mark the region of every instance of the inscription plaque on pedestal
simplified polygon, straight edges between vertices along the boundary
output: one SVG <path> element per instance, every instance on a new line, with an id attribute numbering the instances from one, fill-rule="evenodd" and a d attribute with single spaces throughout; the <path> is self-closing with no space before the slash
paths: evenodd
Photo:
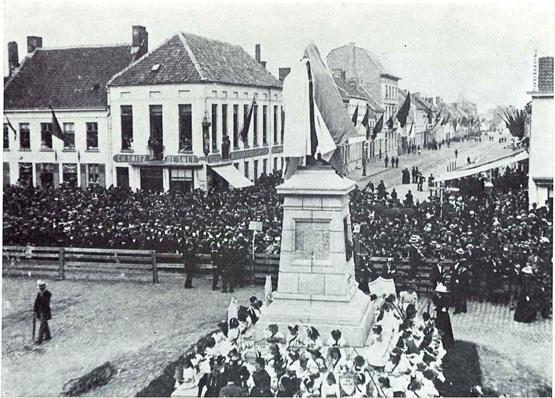
<path id="1" fill-rule="evenodd" d="M 330 240 L 329 221 L 313 221 L 309 220 L 305 221 L 295 221 L 295 259 L 308 259 L 323 260 L 328 258 L 330 253 Z"/>

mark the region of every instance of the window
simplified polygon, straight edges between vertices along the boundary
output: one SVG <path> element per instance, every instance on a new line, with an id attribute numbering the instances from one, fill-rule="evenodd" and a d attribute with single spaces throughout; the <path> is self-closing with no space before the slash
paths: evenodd
<path id="1" fill-rule="evenodd" d="M 163 130 L 162 109 L 161 105 L 149 105 L 150 125 L 150 137 L 154 140 L 158 140 L 161 144 L 163 141 Z"/>
<path id="2" fill-rule="evenodd" d="M 238 143 L 239 139 L 238 134 L 239 136 L 239 123 L 238 118 L 239 106 L 237 105 L 233 105 L 233 145 L 234 149 L 238 149 Z"/>
<path id="3" fill-rule="evenodd" d="M 243 108 L 243 125 L 247 119 L 248 115 L 248 111 L 249 105 L 244 105 Z M 248 147 L 248 132 L 247 130 L 246 139 L 244 143 L 244 147 Z"/>
<path id="4" fill-rule="evenodd" d="M 262 173 L 267 175 L 267 159 L 263 159 L 263 169 Z"/>
<path id="5" fill-rule="evenodd" d="M 254 181 L 256 184 L 258 177 L 258 160 L 254 160 L 253 163 L 253 173 Z"/>
<path id="6" fill-rule="evenodd" d="M 9 149 L 9 128 L 7 124 L 3 124 L 3 149 Z"/>
<path id="7" fill-rule="evenodd" d="M 244 163 L 244 174 L 246 178 L 249 178 L 249 163 L 250 162 L 246 161 Z"/>
<path id="8" fill-rule="evenodd" d="M 274 144 L 278 144 L 278 106 L 276 105 L 274 106 L 273 115 L 273 130 L 274 140 Z"/>
<path id="9" fill-rule="evenodd" d="M 132 149 L 133 141 L 133 117 L 132 106 L 126 105 L 121 105 L 121 137 L 122 145 L 121 150 L 128 150 Z"/>
<path id="10" fill-rule="evenodd" d="M 31 149 L 30 140 L 30 133 L 29 124 L 27 123 L 20 123 L 19 128 L 19 132 L 20 150 L 29 150 Z"/>
<path id="11" fill-rule="evenodd" d="M 75 138 L 74 123 L 63 123 L 63 128 L 65 137 L 67 138 L 64 140 L 64 149 L 67 150 L 75 150 Z"/>
<path id="12" fill-rule="evenodd" d="M 55 187 L 59 185 L 59 168 L 58 164 L 50 163 L 37 163 L 36 166 L 37 178 L 37 182 L 38 186 L 45 187 Z"/>
<path id="13" fill-rule="evenodd" d="M 211 123 L 212 133 L 212 152 L 218 151 L 217 150 L 217 104 L 212 104 L 212 119 Z"/>
<path id="14" fill-rule="evenodd" d="M 98 185 L 102 186 L 105 185 L 105 168 L 103 164 L 87 164 L 81 166 L 85 166 L 85 179 L 87 186 L 94 185 Z"/>
<path id="15" fill-rule="evenodd" d="M 41 150 L 44 149 L 52 149 L 52 124 L 50 123 L 41 123 Z"/>
<path id="16" fill-rule="evenodd" d="M 33 184 L 33 172 L 32 163 L 19 163 L 19 181 L 24 185 L 29 185 L 29 186 Z"/>
<path id="17" fill-rule="evenodd" d="M 190 104 L 178 105 L 179 117 L 179 151 L 192 151 L 192 110 Z"/>
<path id="18" fill-rule="evenodd" d="M 193 192 L 193 174 L 192 169 L 182 169 L 172 168 L 170 171 L 170 190 L 174 191 L 185 192 Z"/>
<path id="19" fill-rule="evenodd" d="M 273 169 L 275 172 L 278 168 L 278 159 L 277 157 L 273 159 Z"/>
<path id="20" fill-rule="evenodd" d="M 86 123 L 86 136 L 87 150 L 97 150 L 98 148 L 98 126 L 97 122 L 88 122 L 90 123 Z"/>
<path id="21" fill-rule="evenodd" d="M 285 114 L 283 110 L 283 108 L 281 105 L 281 141 L 279 142 L 283 143 L 284 141 L 284 132 L 285 118 Z"/>
<path id="22" fill-rule="evenodd" d="M 77 174 L 78 176 L 77 164 L 73 163 L 71 164 L 63 164 L 62 167 L 62 176 L 63 182 L 64 184 L 74 188 L 77 187 Z"/>
<path id="23" fill-rule="evenodd" d="M 267 145 L 268 144 L 267 139 L 267 114 L 268 108 L 265 104 L 263 107 L 263 117 L 262 124 L 263 122 L 262 131 L 262 135 L 263 145 Z"/>
<path id="24" fill-rule="evenodd" d="M 236 169 L 239 170 L 239 163 L 237 162 L 233 164 Z"/>
<path id="25" fill-rule="evenodd" d="M 222 136 L 227 136 L 228 132 L 227 127 L 227 111 L 228 107 L 227 104 L 222 104 Z"/>
<path id="26" fill-rule="evenodd" d="M 254 146 L 258 146 L 258 105 L 254 105 L 252 118 L 253 128 L 253 144 Z"/>

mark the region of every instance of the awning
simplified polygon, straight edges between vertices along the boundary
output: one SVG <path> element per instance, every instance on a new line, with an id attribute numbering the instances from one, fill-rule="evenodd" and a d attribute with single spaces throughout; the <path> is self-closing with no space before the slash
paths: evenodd
<path id="1" fill-rule="evenodd" d="M 469 169 L 459 170 L 447 173 L 435 179 L 434 182 L 438 182 L 451 180 L 458 179 L 469 176 L 481 173 L 495 168 L 504 167 L 516 162 L 528 159 L 529 155 L 527 151 L 521 151 L 519 153 L 489 162 Z"/>
<path id="2" fill-rule="evenodd" d="M 214 171 L 227 181 L 232 187 L 237 188 L 243 188 L 255 185 L 251 181 L 242 175 L 234 166 L 230 165 L 224 165 L 222 166 L 211 166 L 212 170 Z"/>

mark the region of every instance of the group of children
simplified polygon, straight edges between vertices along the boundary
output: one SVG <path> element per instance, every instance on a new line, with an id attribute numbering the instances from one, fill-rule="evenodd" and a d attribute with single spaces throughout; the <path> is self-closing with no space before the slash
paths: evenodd
<path id="1" fill-rule="evenodd" d="M 249 396 L 276 397 L 392 397 L 396 396 L 417 397 L 428 397 L 439 396 L 436 385 L 445 381 L 441 369 L 442 359 L 445 354 L 440 335 L 428 313 L 417 314 L 417 299 L 413 293 L 401 292 L 398 301 L 395 295 L 385 295 L 374 299 L 375 319 L 366 347 L 351 348 L 339 329 L 332 330 L 328 336 L 321 336 L 319 331 L 311 325 L 297 324 L 289 325 L 285 334 L 280 331 L 278 325 L 272 324 L 267 327 L 262 338 L 255 337 L 255 325 L 266 307 L 255 297 L 251 297 L 249 306 L 239 306 L 234 298 L 228 309 L 228 320 L 220 322 L 218 331 L 200 340 L 182 359 L 176 369 L 174 396 L 216 397 Z"/>

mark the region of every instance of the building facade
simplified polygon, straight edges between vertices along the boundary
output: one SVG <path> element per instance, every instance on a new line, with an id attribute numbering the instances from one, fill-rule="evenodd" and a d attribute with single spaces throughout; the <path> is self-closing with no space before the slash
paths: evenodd
<path id="1" fill-rule="evenodd" d="M 534 90 L 529 93 L 532 97 L 532 112 L 531 119 L 529 159 L 529 179 L 528 184 L 529 206 L 535 203 L 539 206 L 543 206 L 547 201 L 553 201 L 553 158 L 552 153 L 549 149 L 553 148 L 555 131 L 553 121 L 554 116 L 553 111 L 554 107 L 553 86 L 553 57 L 540 57 L 538 61 L 537 74 L 535 75 Z"/>
<path id="2" fill-rule="evenodd" d="M 332 72 L 343 71 L 345 80 L 349 81 L 353 80 L 377 101 L 384 110 L 384 128 L 383 133 L 378 135 L 375 144 L 378 152 L 393 154 L 397 154 L 401 141 L 401 137 L 399 129 L 389 129 L 385 123 L 390 117 L 396 115 L 399 108 L 398 101 L 398 83 L 400 78 L 386 69 L 382 64 L 377 56 L 368 50 L 357 46 L 353 43 L 346 45 L 331 50 L 327 57 L 327 63 Z"/>
<path id="3" fill-rule="evenodd" d="M 143 55 L 147 50 L 147 34 L 145 28 L 136 25 L 133 29 L 133 45 L 91 46 L 64 48 L 42 48 L 42 38 L 33 36 L 27 38 L 27 55 L 19 65 L 16 42 L 9 43 L 9 56 L 10 74 L 4 86 L 4 153 L 3 167 L 4 185 L 20 183 L 56 187 L 62 183 L 85 188 L 91 186 L 109 186 L 113 182 L 109 170 L 111 166 L 110 155 L 111 139 L 105 83 L 115 74 Z M 52 113 L 50 106 L 54 109 L 59 124 L 67 138 L 65 142 L 52 134 Z"/>
<path id="4" fill-rule="evenodd" d="M 281 83 L 266 70 L 259 59 L 255 60 L 240 47 L 186 33 L 180 33 L 173 36 L 138 62 L 114 76 L 108 84 L 108 91 L 113 137 L 112 156 L 116 185 L 127 185 L 134 189 L 168 190 L 175 189 L 190 191 L 197 188 L 206 190 L 222 184 L 234 187 L 243 187 L 264 173 L 269 174 L 283 167 L 282 149 L 283 136 L 282 127 Z M 254 101 L 247 141 L 241 141 L 240 132 Z"/>

